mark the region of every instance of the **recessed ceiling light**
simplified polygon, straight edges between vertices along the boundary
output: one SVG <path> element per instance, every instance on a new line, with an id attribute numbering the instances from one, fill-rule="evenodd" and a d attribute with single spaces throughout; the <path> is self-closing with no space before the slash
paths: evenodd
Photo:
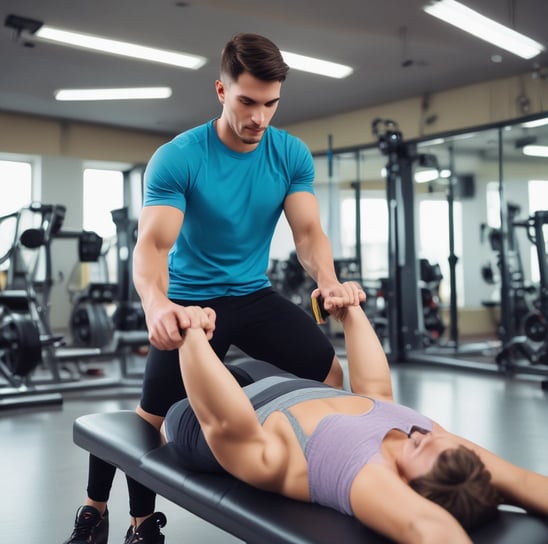
<path id="1" fill-rule="evenodd" d="M 539 157 L 548 157 L 548 146 L 540 145 L 525 145 L 522 150 L 523 154 L 530 156 Z"/>
<path id="2" fill-rule="evenodd" d="M 546 125 L 548 124 L 548 117 L 544 117 L 544 118 L 534 120 L 522 123 L 521 126 L 525 128 L 534 128 Z"/>
<path id="3" fill-rule="evenodd" d="M 349 66 L 298 54 L 285 51 L 281 51 L 284 61 L 292 68 L 298 70 L 334 78 L 345 78 L 353 73 L 353 69 Z"/>
<path id="4" fill-rule="evenodd" d="M 143 60 L 167 64 L 183 68 L 198 69 L 206 63 L 207 59 L 200 56 L 155 48 L 111 39 L 93 35 L 69 31 L 43 25 L 33 36 L 41 40 L 92 50 L 115 55 L 130 57 Z"/>
<path id="5" fill-rule="evenodd" d="M 140 88 L 114 88 L 92 89 L 65 89 L 57 90 L 54 94 L 56 100 L 61 101 L 86 101 L 109 100 L 125 100 L 148 99 L 162 99 L 169 98 L 172 93 L 171 88 L 167 87 L 142 87 Z"/>
<path id="6" fill-rule="evenodd" d="M 9 15 L 6 20 L 6 25 L 15 29 L 19 37 L 24 39 L 26 44 L 35 41 L 43 41 L 110 54 L 123 56 L 172 65 L 185 68 L 198 69 L 204 65 L 207 61 L 206 57 L 169 50 L 165 50 L 108 38 L 91 34 L 87 34 L 45 25 L 40 21 L 14 15 Z M 282 55 L 286 63 L 292 68 L 298 70 L 335 78 L 344 78 L 353 73 L 353 68 L 349 66 L 316 58 L 290 52 L 282 51 Z"/>
<path id="7" fill-rule="evenodd" d="M 122 56 L 171 65 L 184 68 L 199 69 L 208 61 L 205 57 L 171 50 L 166 50 L 112 39 L 100 36 L 71 31 L 46 25 L 41 21 L 10 14 L 5 18 L 5 25 L 16 30 L 18 40 L 22 38 L 24 45 L 37 41 L 44 41 L 109 54 Z"/>
<path id="8" fill-rule="evenodd" d="M 520 33 L 480 14 L 476 11 L 455 0 L 432 0 L 422 9 L 427 13 L 442 20 L 500 48 L 527 59 L 533 58 L 546 49 L 543 45 Z"/>

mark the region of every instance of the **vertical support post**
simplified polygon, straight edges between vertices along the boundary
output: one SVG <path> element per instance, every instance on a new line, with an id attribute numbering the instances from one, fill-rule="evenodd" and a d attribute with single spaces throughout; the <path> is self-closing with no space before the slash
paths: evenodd
<path id="1" fill-rule="evenodd" d="M 403 144 L 398 150 L 389 154 L 389 161 L 387 165 L 387 198 L 389 222 L 389 273 L 387 301 L 388 335 L 392 360 L 404 361 L 409 350 L 423 348 L 423 320 L 419 286 L 418 262 L 415 247 L 414 194 L 412 155 L 409 144 Z"/>
<path id="2" fill-rule="evenodd" d="M 448 213 L 449 247 L 449 257 L 448 257 L 450 281 L 450 340 L 452 345 L 458 349 L 459 338 L 458 323 L 458 307 L 457 296 L 456 273 L 456 266 L 459 258 L 455 255 L 454 217 L 454 189 L 457 179 L 455 172 L 454 150 L 452 144 L 449 148 L 449 161 L 450 175 L 447 193 Z"/>
<path id="3" fill-rule="evenodd" d="M 418 261 L 415 246 L 415 231 L 413 161 L 417 158 L 416 145 L 403 142 L 397 123 L 390 120 L 375 119 L 372 124 L 372 132 L 378 139 L 379 148 L 383 154 L 388 155 L 387 172 L 388 238 L 388 258 L 389 274 L 386 297 L 387 303 L 388 338 L 390 350 L 390 360 L 406 361 L 408 351 L 423 348 L 424 323 L 419 285 Z M 384 132 L 379 129 L 382 124 Z"/>
<path id="4" fill-rule="evenodd" d="M 416 152 L 415 146 L 411 144 L 405 144 L 404 148 L 405 152 L 399 154 L 398 160 L 399 168 L 398 184 L 396 194 L 397 234 L 397 276 L 399 283 L 397 304 L 399 319 L 399 360 L 405 360 L 407 351 L 424 348 L 424 327 L 421 295 L 419 285 L 419 279 L 418 260 L 416 252 L 414 184 L 413 171 L 413 163 Z"/>
<path id="5" fill-rule="evenodd" d="M 351 186 L 354 190 L 355 206 L 355 238 L 356 242 L 355 253 L 356 260 L 358 267 L 358 273 L 361 281 L 363 278 L 362 253 L 361 224 L 361 201 L 360 162 L 359 164 L 360 156 L 359 150 L 355 152 L 356 159 L 356 181 L 351 184 Z"/>
<path id="6" fill-rule="evenodd" d="M 500 221 L 500 250 L 499 254 L 501 279 L 501 302 L 500 313 L 501 311 L 499 333 L 503 346 L 509 342 L 515 334 L 514 317 L 514 305 L 515 295 L 509 271 L 509 218 L 508 209 L 504 194 L 503 177 L 503 140 L 502 129 L 498 128 L 498 151 L 499 159 L 498 163 L 499 173 L 499 183 Z"/>

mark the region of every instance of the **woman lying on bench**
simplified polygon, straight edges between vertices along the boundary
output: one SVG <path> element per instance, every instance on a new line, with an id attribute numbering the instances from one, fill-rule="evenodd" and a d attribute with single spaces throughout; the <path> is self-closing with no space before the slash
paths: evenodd
<path id="1" fill-rule="evenodd" d="M 548 515 L 548 477 L 517 467 L 481 447 L 445 430 L 435 422 L 413 410 L 393 402 L 390 373 L 384 351 L 361 307 L 325 308 L 343 323 L 352 393 L 284 374 L 260 380 L 242 389 L 210 347 L 204 331 L 198 327 L 188 329 L 180 354 L 181 371 L 189 398 L 176 404 L 168 412 L 162 431 L 167 441 L 175 442 L 191 468 L 205 470 L 225 470 L 251 485 L 299 500 L 319 503 L 356 517 L 366 525 L 398 542 L 445 543 L 471 543 L 464 528 L 470 528 L 495 515 L 500 503 L 512 504 L 540 514 Z M 205 326 L 213 316 L 207 309 L 191 308 L 195 322 Z"/>

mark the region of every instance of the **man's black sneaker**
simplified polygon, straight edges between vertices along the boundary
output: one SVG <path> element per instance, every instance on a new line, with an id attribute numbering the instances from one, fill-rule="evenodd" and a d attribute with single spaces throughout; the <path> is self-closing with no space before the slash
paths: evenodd
<path id="1" fill-rule="evenodd" d="M 102 517 L 97 509 L 91 506 L 82 506 L 77 510 L 73 532 L 71 535 L 63 544 L 107 544 L 108 538 L 109 523 L 108 516 L 108 508 Z"/>
<path id="2" fill-rule="evenodd" d="M 135 531 L 131 525 L 127 532 L 124 544 L 164 544 L 164 535 L 160 532 L 160 528 L 164 527 L 167 522 L 166 516 L 160 512 L 156 512 L 150 517 L 143 521 Z"/>

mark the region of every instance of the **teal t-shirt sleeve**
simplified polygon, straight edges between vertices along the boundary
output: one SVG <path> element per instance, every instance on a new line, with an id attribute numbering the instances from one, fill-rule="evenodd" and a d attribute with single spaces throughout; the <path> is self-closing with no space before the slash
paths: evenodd
<path id="1" fill-rule="evenodd" d="M 308 192 L 314 194 L 314 189 L 313 185 L 315 176 L 314 164 L 312 156 L 306 145 L 299 139 L 295 137 L 291 139 L 291 147 L 290 154 L 293 158 L 295 168 L 290 187 L 287 194 L 299 192 Z"/>
<path id="2" fill-rule="evenodd" d="M 168 142 L 157 149 L 147 164 L 144 175 L 144 195 L 143 206 L 150 206 L 161 205 L 174 207 L 184 212 L 186 211 L 186 196 L 189 180 L 188 170 L 184 156 L 178 146 L 172 142 Z"/>

